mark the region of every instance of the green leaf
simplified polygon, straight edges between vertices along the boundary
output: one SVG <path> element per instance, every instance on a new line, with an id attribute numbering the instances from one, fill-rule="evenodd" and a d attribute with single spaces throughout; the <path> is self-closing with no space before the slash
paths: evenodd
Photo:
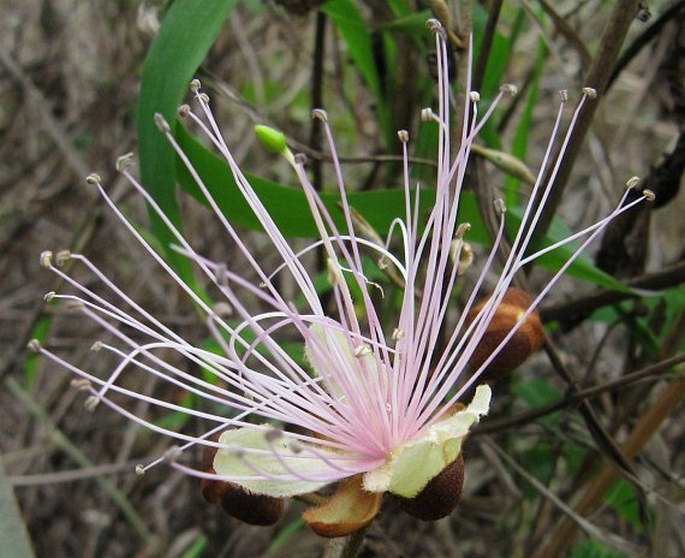
<path id="1" fill-rule="evenodd" d="M 177 140 L 186 153 L 224 214 L 233 224 L 254 230 L 263 230 L 262 225 L 240 192 L 228 166 L 221 158 L 202 145 L 180 125 L 176 131 Z M 299 189 L 289 187 L 246 173 L 246 176 L 276 224 L 285 236 L 312 238 L 319 236 L 303 192 Z M 393 219 L 405 216 L 404 192 L 401 188 L 348 193 L 349 202 L 381 236 L 386 234 Z M 475 195 L 471 192 L 465 192 L 461 196 L 459 222 L 468 222 L 472 225 L 466 237 L 467 241 L 488 245 L 490 238 L 480 217 Z M 600 286 L 626 292 L 627 287 L 595 266 L 589 258 L 581 255 L 568 270 L 569 275 Z M 559 269 L 573 253 L 573 245 L 560 247 L 533 262 L 553 271 Z M 183 189 L 202 203 L 208 203 L 189 172 L 179 160 L 177 169 L 179 181 Z M 346 231 L 346 225 L 338 205 L 340 198 L 338 194 L 322 192 L 321 197 L 339 230 Z M 539 246 L 547 246 L 570 235 L 569 229 L 560 220 L 554 219 L 548 235 L 540 240 Z M 419 215 L 426 215 L 434 203 L 435 191 L 424 187 L 421 192 Z M 515 208 L 507 212 L 507 218 L 513 232 L 520 224 L 522 210 Z"/>
<path id="2" fill-rule="evenodd" d="M 144 185 L 175 224 L 181 226 L 181 216 L 175 194 L 175 159 L 173 151 L 154 123 L 154 113 L 160 113 L 174 129 L 176 111 L 190 81 L 218 34 L 230 10 L 237 4 L 237 0 L 205 0 L 200 4 L 194 0 L 175 0 L 166 13 L 158 34 L 151 46 L 145 61 L 141 81 L 141 91 L 138 115 L 138 126 L 141 180 Z M 184 278 L 192 282 L 189 263 L 167 247 L 175 241 L 170 232 L 154 213 L 150 212 L 153 230 L 167 251 L 167 255 Z"/>
<path id="3" fill-rule="evenodd" d="M 222 159 L 202 145 L 182 127 L 176 129 L 176 137 L 218 205 L 233 224 L 254 230 L 263 230 L 262 226 L 240 192 L 229 168 Z M 292 188 L 246 173 L 247 178 L 283 234 L 288 237 L 319 237 L 303 191 L 298 188 Z M 388 231 L 392 220 L 405 215 L 404 191 L 400 189 L 389 189 L 347 193 L 350 205 L 360 212 L 373 228 L 382 235 Z M 479 217 L 475 197 L 469 193 L 463 196 L 462 203 L 461 219 L 470 221 L 473 227 L 469 232 L 468 240 L 483 243 L 489 238 Z M 202 203 L 207 203 L 186 167 L 178 160 L 178 178 L 183 189 Z M 338 207 L 339 195 L 332 193 L 321 193 L 322 199 L 340 230 L 347 230 L 341 211 Z M 426 188 L 421 194 L 419 214 L 425 215 L 435 202 L 435 192 Z"/>
<path id="4" fill-rule="evenodd" d="M 608 549 L 602 542 L 594 540 L 587 540 L 580 543 L 574 547 L 570 555 L 570 558 L 628 558 L 626 554 L 625 554 Z"/>
<path id="5" fill-rule="evenodd" d="M 379 100 L 381 96 L 381 87 L 377 69 L 373 54 L 371 34 L 364 21 L 355 3 L 351 0 L 330 0 L 320 9 L 332 19 L 347 44 L 349 54 L 359 69 L 369 88 Z"/>

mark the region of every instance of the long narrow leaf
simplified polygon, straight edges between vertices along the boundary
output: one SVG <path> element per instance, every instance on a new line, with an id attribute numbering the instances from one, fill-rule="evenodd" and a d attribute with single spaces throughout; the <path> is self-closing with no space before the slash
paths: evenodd
<path id="1" fill-rule="evenodd" d="M 154 124 L 154 113 L 161 113 L 174 128 L 176 110 L 191 80 L 219 32 L 230 10 L 237 4 L 237 0 L 205 0 L 200 3 L 194 0 L 175 0 L 165 16 L 158 34 L 149 51 L 143 69 L 138 120 L 140 170 L 142 181 L 173 222 L 180 226 L 181 218 L 175 194 L 175 160 L 173 152 Z M 174 239 L 156 215 L 151 214 L 152 228 L 163 246 L 168 247 Z M 182 275 L 191 282 L 188 263 L 172 251 L 168 251 L 167 255 Z"/>

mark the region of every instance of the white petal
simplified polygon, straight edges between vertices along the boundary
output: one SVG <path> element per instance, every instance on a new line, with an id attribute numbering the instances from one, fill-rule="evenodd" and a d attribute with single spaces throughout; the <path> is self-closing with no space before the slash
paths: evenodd
<path id="1" fill-rule="evenodd" d="M 315 491 L 335 480 L 348 476 L 322 458 L 315 455 L 302 443 L 299 448 L 294 448 L 292 442 L 284 435 L 270 443 L 266 439 L 266 431 L 250 428 L 240 428 L 222 433 L 219 442 L 231 449 L 219 449 L 215 456 L 213 466 L 217 474 L 230 477 L 230 481 L 253 493 L 275 497 L 289 497 Z M 341 456 L 317 446 L 315 452 L 332 460 Z"/>
<path id="2" fill-rule="evenodd" d="M 434 424 L 423 436 L 396 450 L 391 458 L 382 466 L 366 474 L 364 478 L 364 486 L 366 490 L 374 492 L 389 491 L 402 497 L 413 498 L 438 474 L 458 456 L 461 451 L 462 442 L 472 425 L 478 422 L 479 418 L 488 412 L 491 395 L 491 389 L 486 385 L 478 387 L 470 406 Z"/>

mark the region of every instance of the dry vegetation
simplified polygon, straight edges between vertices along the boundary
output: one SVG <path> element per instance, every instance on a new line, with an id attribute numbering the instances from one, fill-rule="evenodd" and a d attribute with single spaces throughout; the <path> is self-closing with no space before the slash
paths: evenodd
<path id="1" fill-rule="evenodd" d="M 227 518 L 201 500 L 196 482 L 161 467 L 140 479 L 133 474 L 133 464 L 154 458 L 165 449 L 166 441 L 131 427 L 125 420 L 103 409 L 88 414 L 80 394 L 70 389 L 68 373 L 36 361 L 23 348 L 53 309 L 44 307 L 43 294 L 60 286 L 38 266 L 40 252 L 77 246 L 188 338 L 203 338 L 190 306 L 152 263 L 143 258 L 82 179 L 93 170 L 100 172 L 127 211 L 145 224 L 145 210 L 114 173 L 115 156 L 136 150 L 135 108 L 142 62 L 151 40 L 150 24 L 135 2 L 59 0 L 2 1 L 0 15 L 0 367 L 0 450 L 38 556 L 81 557 L 182 556 L 203 533 L 209 540 L 205 556 L 262 557 L 277 535 L 300 516 L 301 504 L 291 503 L 285 519 L 274 528 L 252 528 Z M 448 520 L 421 524 L 399 512 L 390 501 L 368 534 L 363 557 L 525 556 L 562 518 L 557 501 L 522 497 L 535 491 L 494 446 L 505 448 L 514 458 L 544 442 L 561 449 L 564 443 L 597 447 L 580 415 L 568 405 L 561 430 L 537 421 L 474 438 L 470 445 L 467 493 L 461 506 Z M 243 7 L 232 16 L 208 59 L 206 78 L 230 139 L 239 140 L 237 156 L 263 175 L 266 162 L 250 153 L 254 114 L 281 126 L 292 137 L 306 143 L 309 131 L 305 104 L 292 101 L 309 93 L 314 15 L 297 19 L 273 8 L 258 13 Z M 588 136 L 561 211 L 572 226 L 592 219 L 613 203 L 617 185 L 633 174 L 646 175 L 673 147 L 683 125 L 682 98 L 675 97 L 659 63 L 672 54 L 673 42 L 684 38 L 669 28 L 623 71 Z M 685 456 L 682 404 L 648 440 L 636 469 L 652 511 L 649 530 L 639 535 L 606 505 L 587 517 L 601 537 L 610 533 L 633 553 L 672 558 L 685 552 L 682 530 Z M 619 319 L 613 326 L 588 321 L 567 334 L 554 333 L 562 360 L 588 387 L 612 380 L 681 352 L 685 324 L 680 321 L 657 356 L 647 357 Z M 635 276 L 683 261 L 685 198 L 675 185 L 675 198 L 635 225 L 631 247 L 646 245 L 647 254 Z M 373 153 L 378 146 L 371 107 L 352 103 L 340 72 L 349 72 L 339 42 L 329 41 L 329 112 L 355 110 L 345 118 L 360 130 L 357 136 L 344 135 L 341 151 L 353 155 Z M 618 396 L 608 393 L 592 401 L 598 421 L 622 441 L 658 398 L 676 383 L 652 380 Z M 91 325 L 60 310 L 50 326 L 50 346 L 68 349 L 75 363 L 103 367 L 88 350 L 96 334 Z M 549 34 L 556 70 L 543 76 L 545 92 L 535 118 L 544 123 L 554 109 L 553 90 L 578 85 L 578 58 L 558 34 Z M 592 51 L 611 2 L 561 2 L 561 13 L 579 12 L 569 20 Z M 189 237 L 201 238 L 207 252 L 225 260 L 230 249 L 217 230 L 207 226 L 204 210 L 187 201 Z M 593 484 L 582 472 L 568 473 L 564 459 L 556 459 L 547 489 L 567 503 Z M 267 556 L 319 556 L 321 542 L 303 528 Z M 524 379 L 539 374 L 565 390 L 547 357 L 540 355 L 522 372 Z M 504 397 L 493 416 L 505 422 L 525 409 L 514 397 Z M 545 306 L 550 317 L 568 297 L 578 296 L 578 283 L 566 284 Z M 232 94 L 254 83 L 256 103 L 248 107 Z M 526 40 L 509 79 L 524 80 Z M 547 130 L 533 133 L 531 159 L 536 160 Z M 532 49 L 539 31 L 532 23 L 526 32 Z M 637 302 L 629 319 L 648 311 Z M 650 2 L 656 15 L 664 10 L 664 2 Z M 596 464 L 605 464 L 602 447 L 595 455 Z M 279 166 L 269 176 L 286 180 Z M 266 90 L 276 82 L 282 86 L 276 94 Z M 628 409 L 628 417 L 618 420 L 621 409 Z M 369 167 L 355 167 L 362 177 Z M 642 29 L 636 24 L 631 39 Z"/>

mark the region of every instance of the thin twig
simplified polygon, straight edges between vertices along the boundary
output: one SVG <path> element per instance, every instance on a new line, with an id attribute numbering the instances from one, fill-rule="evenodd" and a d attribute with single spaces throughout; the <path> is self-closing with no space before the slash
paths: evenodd
<path id="1" fill-rule="evenodd" d="M 594 88 L 599 98 L 594 102 L 588 103 L 580 115 L 571 134 L 569 143 L 552 186 L 552 190 L 543 210 L 537 229 L 539 234 L 544 234 L 548 230 L 553 218 L 556 213 L 571 172 L 600 101 L 604 96 L 611 71 L 615 64 L 629 28 L 635 17 L 640 0 L 620 0 L 615 3 L 600 40 L 597 52 L 585 76 L 583 86 Z"/>
<path id="2" fill-rule="evenodd" d="M 527 412 L 518 413 L 515 417 L 496 420 L 488 420 L 477 427 L 471 435 L 475 436 L 502 431 L 529 423 L 555 412 L 568 408 L 576 406 L 580 401 L 598 396 L 602 394 L 629 387 L 639 381 L 660 376 L 678 364 L 685 362 L 685 354 L 680 354 L 655 364 L 625 375 L 619 379 L 570 393 L 558 401 L 547 404 Z"/>
<path id="3" fill-rule="evenodd" d="M 6 387 L 21 405 L 35 418 L 39 421 L 45 429 L 49 438 L 57 447 L 63 451 L 76 463 L 84 468 L 91 468 L 95 466 L 84 452 L 69 440 L 54 423 L 42 407 L 11 377 L 5 380 Z M 98 476 L 93 479 L 119 508 L 124 516 L 150 549 L 158 545 L 157 537 L 152 533 L 127 497 L 117 487 L 104 477 Z"/>
<path id="4" fill-rule="evenodd" d="M 670 384 L 662 394 L 640 418 L 621 446 L 622 451 L 629 459 L 633 459 L 656 432 L 666 418 L 680 405 L 685 394 L 685 377 L 680 376 Z M 619 472 L 612 464 L 608 464 L 603 470 L 597 479 L 588 486 L 574 510 L 577 515 L 585 516 L 592 512 L 601 502 L 608 489 L 619 476 Z M 536 554 L 534 558 L 555 558 L 559 556 L 563 556 L 575 533 L 578 523 L 566 520 L 551 534 L 547 545 Z"/>

